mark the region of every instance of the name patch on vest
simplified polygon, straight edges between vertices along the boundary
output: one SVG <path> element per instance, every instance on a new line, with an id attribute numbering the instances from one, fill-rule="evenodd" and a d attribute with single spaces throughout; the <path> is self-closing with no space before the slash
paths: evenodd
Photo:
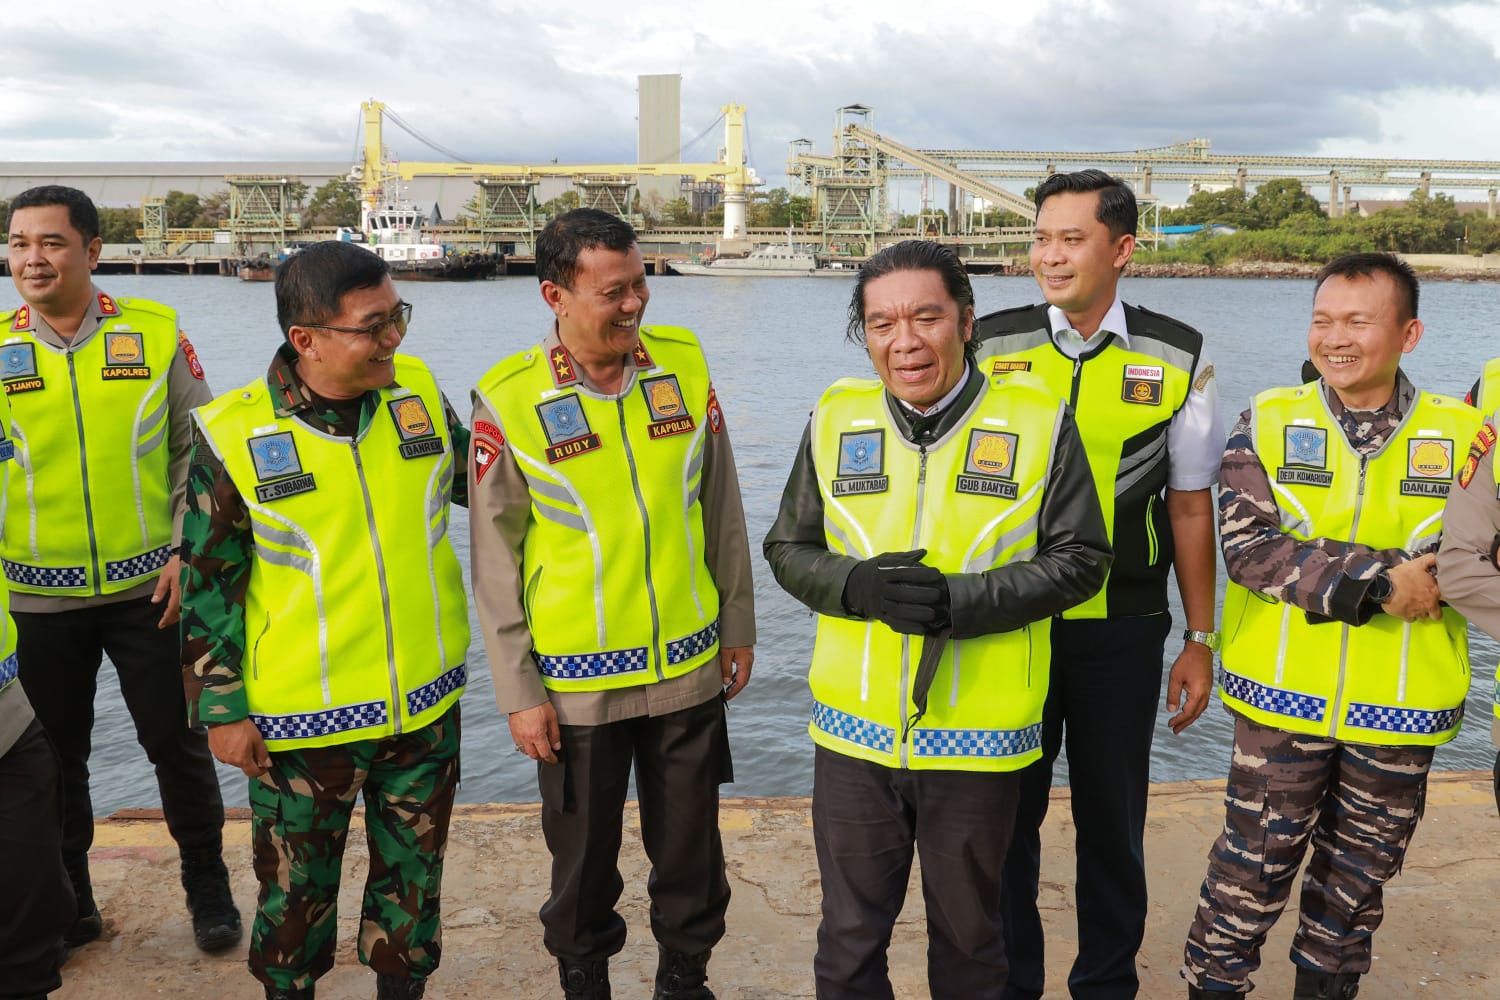
<path id="1" fill-rule="evenodd" d="M 1013 501 L 1018 495 L 1018 485 L 1013 481 L 1018 438 L 1017 434 L 979 430 L 970 431 L 964 470 L 956 479 L 955 492 L 996 497 Z"/>
<path id="2" fill-rule="evenodd" d="M 1164 367 L 1160 366 L 1138 365 L 1125 365 L 1122 386 L 1122 398 L 1125 402 L 1148 405 L 1160 405 L 1163 398 Z"/>
<path id="3" fill-rule="evenodd" d="M 443 453 L 443 442 L 437 434 L 435 425 L 422 399 L 413 395 L 386 402 L 401 439 L 399 450 L 404 458 L 409 459 Z"/>
<path id="4" fill-rule="evenodd" d="M 108 332 L 105 336 L 105 347 L 106 363 L 101 372 L 103 380 L 136 379 L 150 379 L 152 370 L 145 363 L 143 335 L 138 333 Z"/>
<path id="5" fill-rule="evenodd" d="M 1328 433 L 1326 428 L 1299 426 L 1286 426 L 1284 430 L 1284 465 L 1277 468 L 1276 478 L 1278 483 L 1309 485 L 1328 487 L 1333 483 L 1333 473 L 1326 471 L 1327 459 Z"/>
<path id="6" fill-rule="evenodd" d="M 1019 371 L 1029 372 L 1032 366 L 1030 361 L 1022 360 L 1011 360 L 998 358 L 991 361 L 990 375 L 998 375 L 1010 372 Z"/>
<path id="7" fill-rule="evenodd" d="M 44 388 L 44 380 L 38 376 L 35 354 L 35 345 L 30 343 L 17 343 L 0 346 L 0 379 L 3 379 L 6 393 L 11 394 L 38 390 Z"/>
<path id="8" fill-rule="evenodd" d="M 886 492 L 889 488 L 889 477 L 884 474 L 883 466 L 884 454 L 884 430 L 840 433 L 837 473 L 832 483 L 832 493 L 834 497 Z"/>
<path id="9" fill-rule="evenodd" d="M 694 430 L 697 424 L 686 408 L 676 376 L 668 375 L 641 381 L 641 386 L 651 417 L 651 422 L 648 426 L 648 436 L 653 440 Z"/>
<path id="10" fill-rule="evenodd" d="M 256 498 L 260 503 L 316 490 L 313 474 L 303 472 L 293 436 L 289 430 L 252 438 L 247 442 L 252 458 L 257 478 L 263 484 L 256 487 Z"/>
<path id="11" fill-rule="evenodd" d="M 598 434 L 592 432 L 577 395 L 570 395 L 538 404 L 536 408 L 549 444 L 545 451 L 548 462 L 553 464 L 599 448 L 601 444 Z"/>

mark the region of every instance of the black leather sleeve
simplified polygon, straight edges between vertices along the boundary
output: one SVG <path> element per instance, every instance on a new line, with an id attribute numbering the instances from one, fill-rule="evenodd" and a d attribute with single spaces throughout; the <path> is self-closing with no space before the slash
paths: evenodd
<path id="1" fill-rule="evenodd" d="M 1062 416 L 1057 445 L 1039 515 L 1037 552 L 1031 559 L 980 573 L 946 574 L 952 599 L 953 639 L 961 639 L 1008 631 L 1057 614 L 1089 598 L 1101 588 L 1113 558 L 1106 527 L 1086 455 L 1070 409 Z"/>
<path id="2" fill-rule="evenodd" d="M 817 613 L 843 618 L 851 617 L 841 604 L 847 577 L 860 560 L 829 551 L 826 544 L 823 507 L 811 446 L 810 425 L 804 431 L 781 501 L 777 517 L 763 542 L 763 553 L 779 586 Z"/>

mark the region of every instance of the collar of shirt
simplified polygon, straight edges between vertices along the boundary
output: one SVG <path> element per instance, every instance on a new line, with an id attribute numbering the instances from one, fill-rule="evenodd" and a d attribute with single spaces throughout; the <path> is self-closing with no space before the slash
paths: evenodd
<path id="1" fill-rule="evenodd" d="M 1076 359 L 1098 348 L 1107 338 L 1108 334 L 1113 333 L 1125 348 L 1130 346 L 1124 304 L 1117 294 L 1101 322 L 1099 328 L 1094 335 L 1086 339 L 1076 330 L 1071 327 L 1063 310 L 1056 306 L 1049 306 L 1047 311 L 1051 335 L 1055 345 L 1069 358 Z"/>
<path id="2" fill-rule="evenodd" d="M 268 369 L 266 379 L 277 417 L 297 417 L 315 428 L 340 436 L 354 436 L 367 425 L 378 404 L 379 392 L 365 392 L 361 400 L 358 424 L 354 429 L 347 426 L 347 420 L 335 409 L 319 409 L 315 396 L 301 379 L 296 367 L 299 357 L 289 343 L 283 342 L 277 349 Z M 393 381 L 391 387 L 399 385 Z"/>
<path id="3" fill-rule="evenodd" d="M 1346 407 L 1336 392 L 1325 382 L 1320 381 L 1329 411 L 1338 422 L 1351 446 L 1357 451 L 1368 454 L 1379 450 L 1393 431 L 1398 427 L 1415 401 L 1417 390 L 1402 370 L 1398 368 L 1395 391 L 1385 405 L 1375 410 L 1354 410 Z"/>
<path id="4" fill-rule="evenodd" d="M 88 341 L 99 328 L 107 316 L 100 304 L 101 289 L 91 284 L 91 298 L 89 306 L 75 335 L 70 339 L 65 339 L 53 329 L 34 307 L 30 310 L 31 314 L 31 331 L 38 340 L 64 351 L 71 351 L 80 347 Z"/>
<path id="5" fill-rule="evenodd" d="M 974 400 L 985 386 L 986 381 L 975 366 L 968 364 L 966 359 L 965 371 L 957 386 L 926 413 L 920 415 L 911 407 L 890 394 L 888 389 L 885 394 L 888 400 L 888 411 L 896 428 L 907 440 L 920 445 L 930 444 L 943 436 L 968 412 Z"/>
<path id="6" fill-rule="evenodd" d="M 636 360 L 634 353 L 628 352 L 623 355 L 624 363 L 624 370 L 619 392 L 611 394 L 603 392 L 589 376 L 585 368 L 577 363 L 569 352 L 569 363 L 574 366 L 577 384 L 595 394 L 612 399 L 622 396 L 632 388 L 635 374 L 643 370 Z M 560 347 L 567 351 L 560 338 L 555 320 L 542 342 L 542 350 L 549 359 L 553 350 Z"/>
<path id="7" fill-rule="evenodd" d="M 969 374 L 970 366 L 966 357 L 964 371 L 951 390 L 925 411 L 920 410 L 906 401 L 893 396 L 900 407 L 914 420 L 924 418 L 932 418 L 938 416 L 958 398 L 965 388 Z"/>

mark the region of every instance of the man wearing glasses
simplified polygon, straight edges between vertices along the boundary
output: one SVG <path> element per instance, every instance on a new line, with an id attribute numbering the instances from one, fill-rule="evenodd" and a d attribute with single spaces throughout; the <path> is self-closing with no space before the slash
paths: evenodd
<path id="1" fill-rule="evenodd" d="M 363 790 L 370 855 L 358 942 L 360 960 L 375 970 L 380 1000 L 420 998 L 440 956 L 440 883 L 450 815 L 459 773 L 459 697 L 466 683 L 467 609 L 460 568 L 448 536 L 449 503 L 466 504 L 467 433 L 423 363 L 398 352 L 413 308 L 398 298 L 384 260 L 356 244 L 324 241 L 288 259 L 276 278 L 277 315 L 284 337 L 265 377 L 198 409 L 184 536 L 184 677 L 194 717 L 208 726 L 213 755 L 248 775 L 254 858 L 260 891 L 249 951 L 250 968 L 270 999 L 313 998 L 315 980 L 333 966 L 341 860 L 353 806 Z"/>
<path id="2" fill-rule="evenodd" d="M 167 828 L 179 847 L 182 879 L 198 948 L 214 952 L 239 942 L 242 928 L 221 855 L 224 814 L 218 782 L 202 728 L 187 726 L 179 675 L 177 539 L 191 438 L 191 410 L 212 398 L 201 367 L 171 308 L 142 299 L 115 299 L 91 282 L 102 246 L 97 209 L 85 193 L 74 188 L 48 184 L 23 191 L 11 204 L 8 231 L 10 273 L 24 304 L 0 316 L 0 374 L 12 412 L 6 435 L 14 438 L 14 460 L 7 463 L 1 554 L 17 628 L 20 683 L 61 760 L 64 804 L 63 857 L 76 896 L 76 911 L 63 940 L 72 947 L 98 939 L 104 924 L 92 893 L 87 857 L 94 838 L 89 769 L 97 674 L 107 652 L 118 676 L 119 692 L 155 774 Z"/>

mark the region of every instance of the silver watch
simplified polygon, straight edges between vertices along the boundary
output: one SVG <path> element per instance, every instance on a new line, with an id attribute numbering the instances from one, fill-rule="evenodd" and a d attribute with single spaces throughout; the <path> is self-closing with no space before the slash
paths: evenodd
<path id="1" fill-rule="evenodd" d="M 1208 632 L 1190 629 L 1186 629 L 1183 633 L 1183 641 L 1188 642 L 1197 642 L 1207 646 L 1210 650 L 1216 652 L 1220 650 L 1221 639 L 1219 631 Z"/>

